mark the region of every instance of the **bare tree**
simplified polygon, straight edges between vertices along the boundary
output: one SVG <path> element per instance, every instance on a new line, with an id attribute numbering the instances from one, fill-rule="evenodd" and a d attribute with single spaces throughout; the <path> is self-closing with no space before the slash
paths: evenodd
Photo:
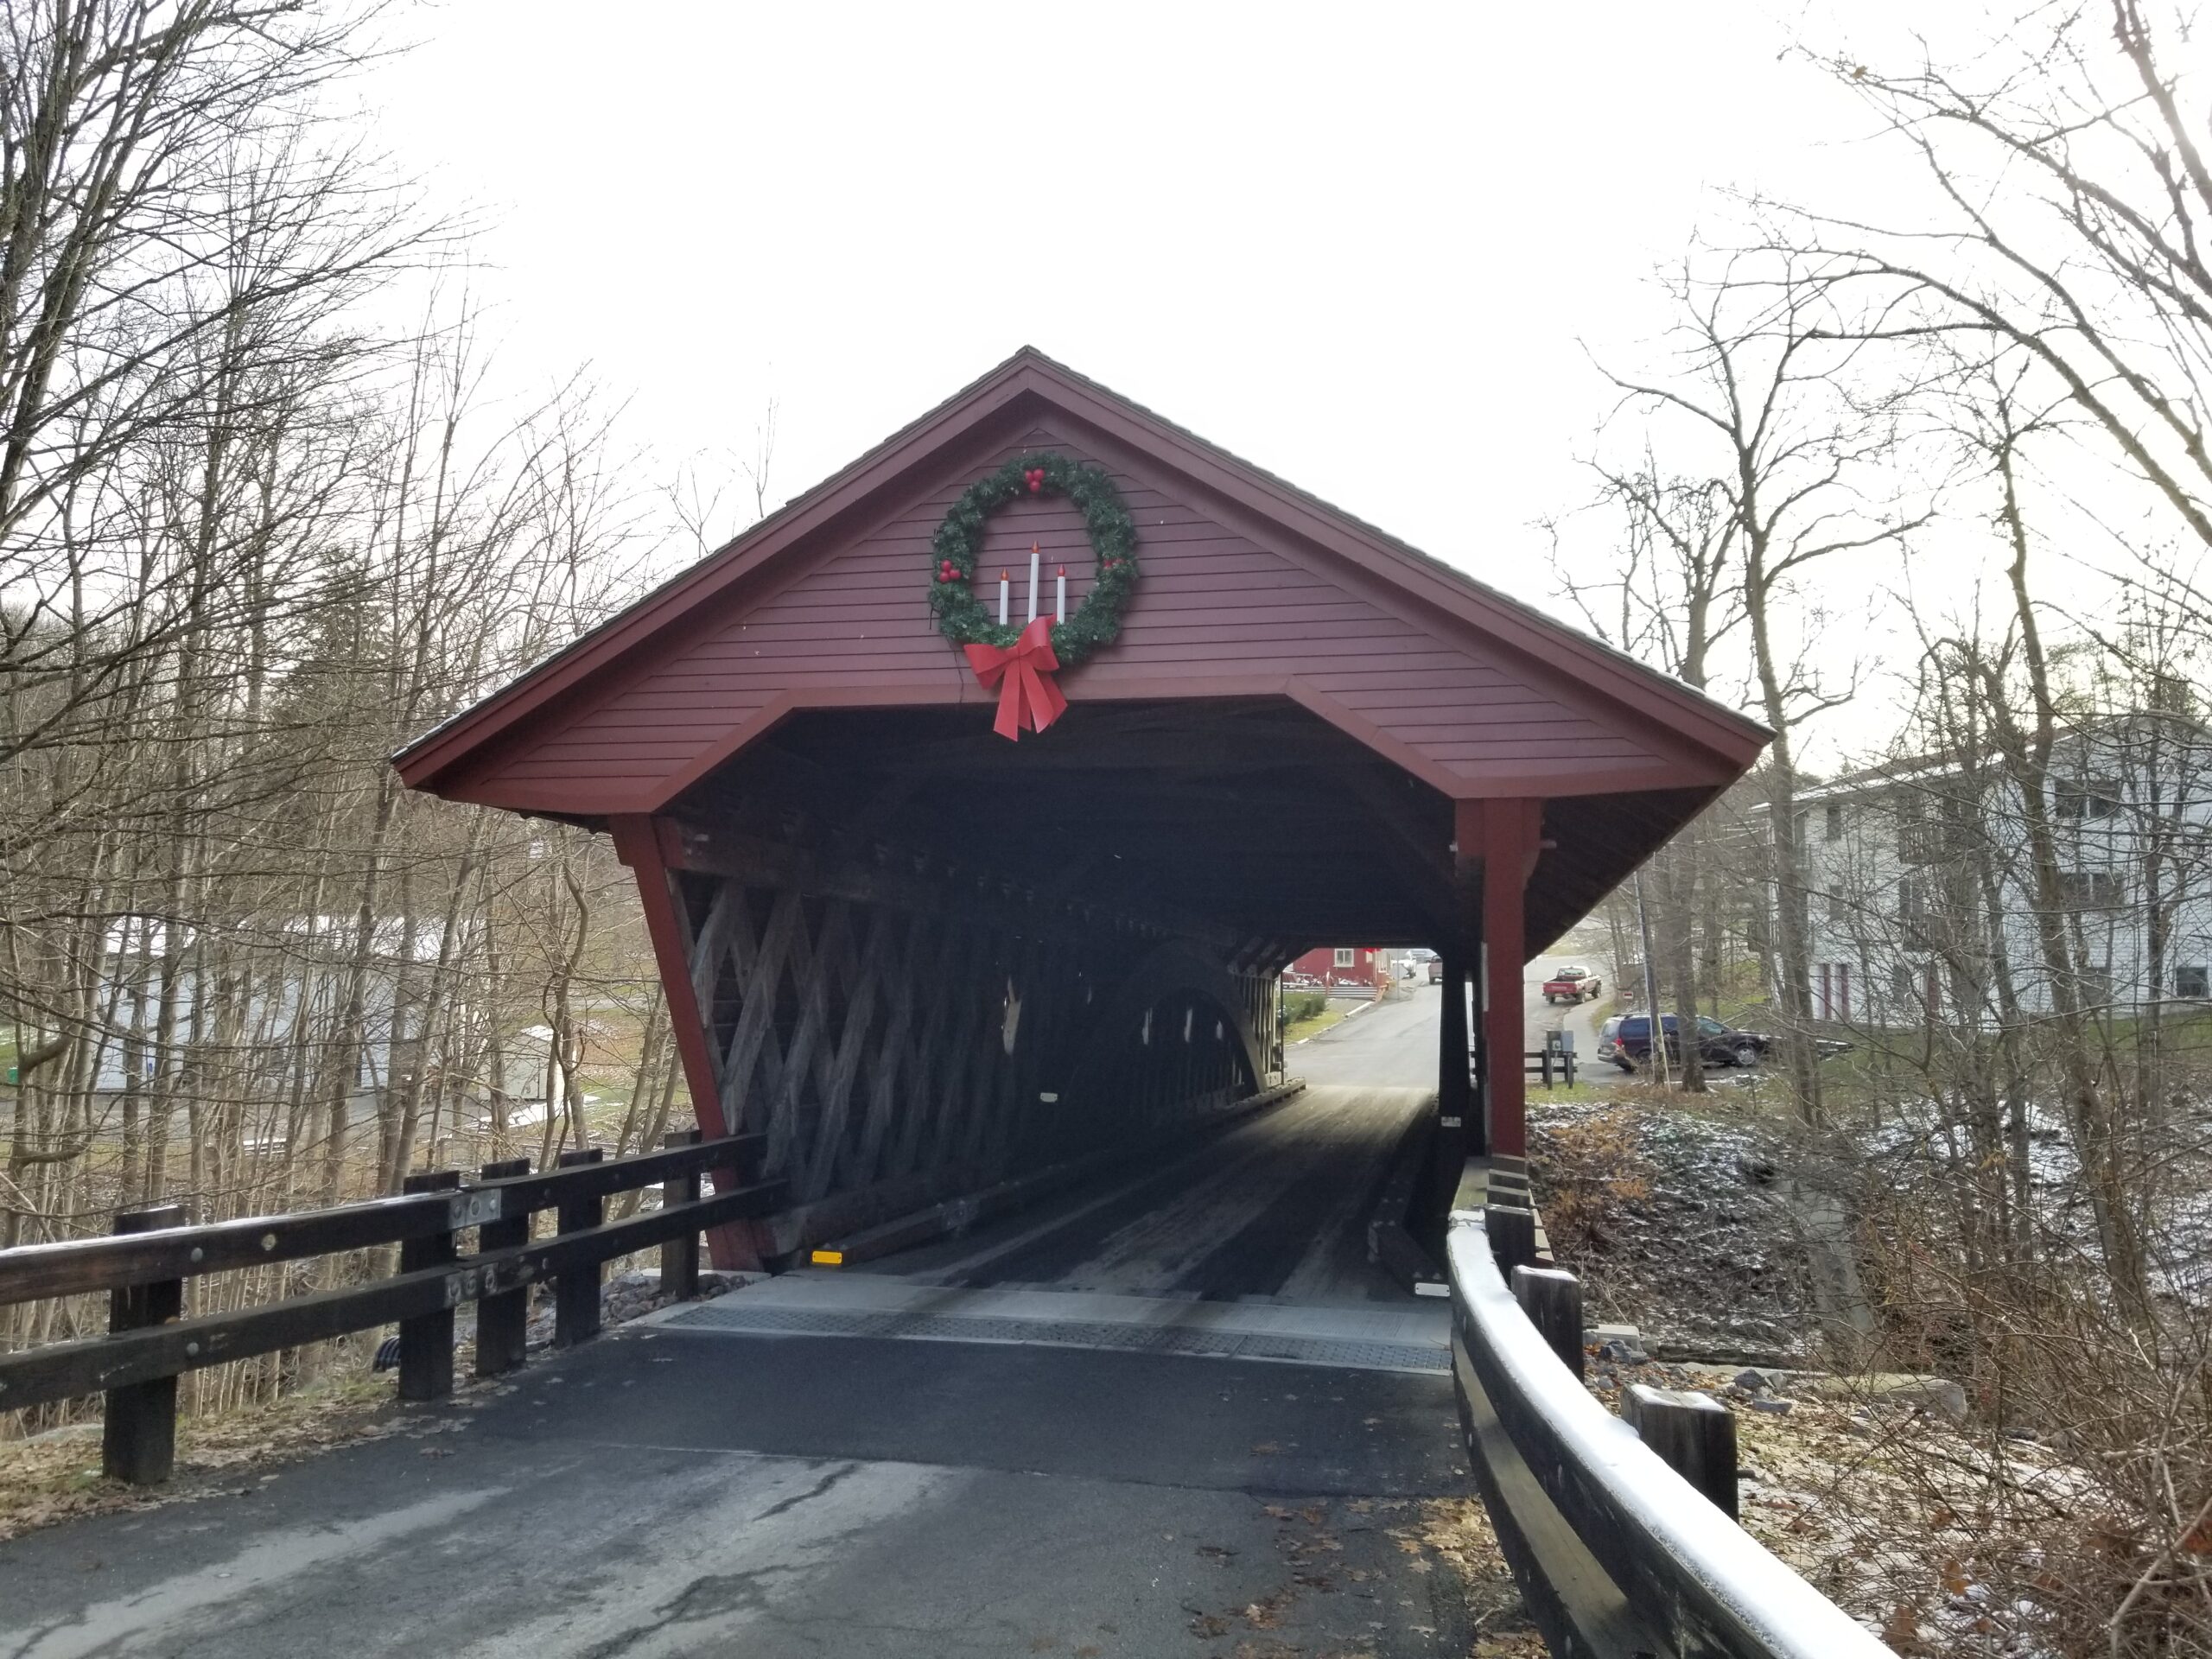
<path id="1" fill-rule="evenodd" d="M 1664 281 L 1676 314 L 1671 376 L 1645 378 L 1608 375 L 1631 408 L 1652 423 L 1687 433 L 1681 454 L 1697 458 L 1684 470 L 1711 478 L 1726 507 L 1758 702 L 1774 735 L 1766 777 L 1775 910 L 1775 984 L 1799 1109 L 1809 1122 L 1820 1118 L 1819 1077 L 1810 1033 L 1815 1019 L 1808 946 L 1807 885 L 1800 842 L 1796 734 L 1807 720 L 1848 698 L 1854 687 L 1833 687 L 1810 663 L 1806 647 L 1818 631 L 1804 587 L 1815 567 L 1842 555 L 1891 547 L 1927 520 L 1925 511 L 1902 512 L 1893 466 L 1901 416 L 1895 393 L 1878 390 L 1861 369 L 1863 320 L 1844 314 L 1828 275 L 1783 251 L 1724 256 L 1708 266 L 1694 262 Z"/>
<path id="2" fill-rule="evenodd" d="M 1619 540 L 1616 563 L 1601 582 L 1566 577 L 1562 584 L 1601 637 L 1702 691 L 1710 690 L 1716 653 L 1746 619 L 1742 588 L 1733 562 L 1742 523 L 1722 482 L 1666 476 L 1648 448 L 1634 467 L 1618 468 L 1599 463 L 1600 503 L 1619 515 Z M 1694 1093 L 1705 1090 L 1702 1044 L 1695 1040 L 1700 1000 L 1700 931 L 1705 916 L 1704 826 L 1701 819 L 1689 826 L 1652 860 L 1659 893 L 1663 957 L 1682 1040 L 1676 1058 L 1681 1087 Z M 1665 1060 L 1666 1046 L 1655 1033 L 1655 1054 Z"/>
<path id="3" fill-rule="evenodd" d="M 2135 474 L 2150 484 L 2196 542 L 2212 546 L 2212 451 L 2206 423 L 2212 404 L 2212 257 L 2202 238 L 2212 213 L 2212 163 L 2202 144 L 2212 104 L 2183 71 L 2191 48 L 2190 16 L 2152 0 L 2070 0 L 2037 7 L 1969 64 L 1945 67 L 1921 52 L 1910 67 L 1891 72 L 1847 53 L 1827 59 L 1827 70 L 1867 100 L 1891 135 L 1919 157 L 1942 222 L 1892 226 L 1802 214 L 1833 274 L 1873 281 L 1886 290 L 1884 327 L 1892 334 L 1985 335 L 2016 350 L 2090 423 Z"/>

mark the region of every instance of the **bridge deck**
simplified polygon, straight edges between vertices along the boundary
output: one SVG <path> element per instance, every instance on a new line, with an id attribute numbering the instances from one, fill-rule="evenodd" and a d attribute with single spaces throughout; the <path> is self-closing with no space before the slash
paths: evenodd
<path id="1" fill-rule="evenodd" d="M 1065 1291 L 1098 1291 L 1158 1297 L 1226 1299 L 1262 1296 L 1321 1302 L 1399 1301 L 1404 1294 L 1365 1260 L 1365 1224 L 1375 1187 L 1414 1114 L 1434 1090 L 1313 1084 L 1304 1094 L 1170 1160 L 1103 1177 L 953 1238 L 855 1268 L 941 1286 L 1050 1285 Z"/>

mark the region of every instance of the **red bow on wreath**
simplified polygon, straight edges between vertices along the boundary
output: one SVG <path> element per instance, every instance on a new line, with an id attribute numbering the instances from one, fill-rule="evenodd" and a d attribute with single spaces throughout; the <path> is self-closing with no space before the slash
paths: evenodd
<path id="1" fill-rule="evenodd" d="M 968 644 L 963 648 L 985 690 L 999 685 L 1001 694 L 993 729 L 1004 738 L 1017 741 L 1021 729 L 1041 732 L 1066 709 L 1065 699 L 1048 676 L 1059 666 L 1050 644 L 1052 618 L 1039 617 L 1028 623 L 1013 646 L 1004 648 L 985 644 Z"/>

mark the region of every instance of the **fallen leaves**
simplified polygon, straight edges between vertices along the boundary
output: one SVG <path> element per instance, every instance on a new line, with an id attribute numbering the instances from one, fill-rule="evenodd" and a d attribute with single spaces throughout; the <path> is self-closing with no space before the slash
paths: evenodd
<path id="1" fill-rule="evenodd" d="M 392 1411 L 391 1379 L 365 1372 L 334 1376 L 280 1399 L 215 1418 L 186 1418 L 180 1423 L 176 1480 L 165 1488 L 145 1489 L 108 1481 L 100 1474 L 99 1429 L 0 1444 L 0 1541 L 66 1521 L 239 1493 L 236 1473 L 274 1460 L 403 1433 L 409 1423 Z M 211 1483 L 207 1477 L 228 1472 L 231 1480 Z"/>

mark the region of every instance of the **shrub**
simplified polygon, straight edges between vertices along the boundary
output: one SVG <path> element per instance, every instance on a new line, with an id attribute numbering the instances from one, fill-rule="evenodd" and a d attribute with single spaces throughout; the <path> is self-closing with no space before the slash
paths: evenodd
<path id="1" fill-rule="evenodd" d="M 1540 1192 L 1546 1229 L 1555 1251 L 1564 1259 L 1601 1254 L 1610 1249 L 1620 1218 L 1626 1211 L 1650 1198 L 1653 1171 L 1641 1152 L 1638 1115 L 1631 1107 L 1600 1111 L 1579 1121 L 1552 1125 L 1543 1133 Z"/>

